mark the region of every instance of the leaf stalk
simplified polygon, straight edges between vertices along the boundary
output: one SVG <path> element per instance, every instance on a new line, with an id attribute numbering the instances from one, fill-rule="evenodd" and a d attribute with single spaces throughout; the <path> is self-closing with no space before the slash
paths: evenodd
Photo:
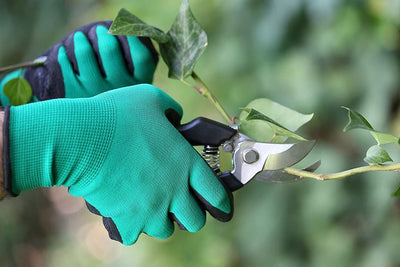
<path id="1" fill-rule="evenodd" d="M 227 122 L 232 125 L 234 124 L 234 121 L 216 98 L 209 89 L 206 85 L 194 71 L 193 71 L 191 75 L 191 76 L 196 82 L 199 86 L 200 87 L 191 86 L 193 87 L 202 95 L 211 101 L 218 111 Z"/>

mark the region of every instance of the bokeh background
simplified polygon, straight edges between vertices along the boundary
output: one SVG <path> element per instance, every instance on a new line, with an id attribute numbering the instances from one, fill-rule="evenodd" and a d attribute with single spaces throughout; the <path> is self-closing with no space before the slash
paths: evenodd
<path id="1" fill-rule="evenodd" d="M 205 227 L 195 234 L 177 230 L 171 238 L 162 241 L 142 235 L 135 245 L 126 247 L 108 239 L 100 219 L 86 210 L 82 199 L 70 197 L 64 188 L 43 189 L 23 193 L 20 197 L 0 202 L 0 266 L 277 266 L 400 266 L 400 199 L 389 197 L 400 181 L 399 173 L 369 173 L 338 181 L 322 182 L 307 180 L 292 184 L 265 184 L 254 182 L 235 193 L 235 216 L 230 223 L 221 223 L 209 218 Z M 209 35 L 209 46 L 196 67 L 197 72 L 214 92 L 231 115 L 239 115 L 239 109 L 255 98 L 266 97 L 304 113 L 316 113 L 313 121 L 301 129 L 302 134 L 319 141 L 309 160 L 322 159 L 321 172 L 334 172 L 362 165 L 365 152 L 374 141 L 370 135 L 361 131 L 342 133 L 347 117 L 343 105 L 357 110 L 366 116 L 375 128 L 400 136 L 400 0 L 273 0 L 190 0 L 193 12 Z M 0 0 L 0 67 L 34 58 L 77 27 L 96 20 L 113 19 L 120 8 L 125 7 L 145 21 L 166 31 L 172 23 L 178 11 L 181 0 Z M 161 62 L 155 76 L 155 84 L 165 90 L 181 103 L 185 111 L 184 122 L 200 115 L 223 121 L 215 109 L 192 89 L 167 78 L 167 68 Z M 394 160 L 400 161 L 399 147 L 388 147 Z"/>

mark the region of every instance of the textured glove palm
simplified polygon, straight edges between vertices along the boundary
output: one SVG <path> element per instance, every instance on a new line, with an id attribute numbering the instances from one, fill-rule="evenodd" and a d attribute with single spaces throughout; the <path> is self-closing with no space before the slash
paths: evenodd
<path id="1" fill-rule="evenodd" d="M 151 83 L 158 59 L 157 53 L 148 38 L 126 36 L 114 36 L 107 33 L 111 22 L 107 20 L 86 25 L 77 29 L 42 55 L 48 57 L 43 66 L 22 69 L 23 75 L 28 81 L 32 88 L 34 95 L 30 102 L 66 97 L 67 98 L 90 97 L 112 89 L 143 83 Z M 0 83 L 0 101 L 3 106 L 11 104 L 8 98 L 3 92 L 3 87 L 10 80 L 19 76 L 22 70 L 16 70 L 3 78 Z"/>
<path id="2" fill-rule="evenodd" d="M 22 191 L 44 186 L 69 186 L 71 195 L 84 197 L 92 209 L 105 217 L 104 222 L 111 238 L 126 244 L 134 243 L 141 232 L 159 238 L 168 238 L 173 232 L 174 228 L 171 219 L 175 219 L 179 225 L 190 231 L 198 231 L 205 223 L 204 208 L 219 220 L 228 221 L 232 215 L 231 193 L 227 191 L 204 161 L 168 120 L 166 111 L 174 110 L 181 115 L 181 107 L 162 91 L 150 85 L 137 85 L 107 92 L 92 98 L 82 99 L 59 99 L 35 103 L 6 109 L 6 139 L 5 146 L 9 159 L 5 159 L 6 167 L 5 179 L 12 183 L 12 193 L 18 194 Z"/>

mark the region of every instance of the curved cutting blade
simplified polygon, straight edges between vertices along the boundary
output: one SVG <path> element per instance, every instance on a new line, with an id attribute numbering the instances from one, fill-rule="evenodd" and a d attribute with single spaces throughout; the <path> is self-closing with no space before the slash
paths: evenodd
<path id="1" fill-rule="evenodd" d="M 294 165 L 300 161 L 311 151 L 315 144 L 315 140 L 311 141 L 306 141 L 293 144 L 289 149 L 283 152 L 269 155 L 264 165 L 264 170 L 277 170 L 285 168 Z"/>
<path id="2" fill-rule="evenodd" d="M 256 175 L 254 179 L 264 182 L 279 183 L 284 183 L 293 182 L 297 181 L 301 179 L 301 177 L 294 175 L 288 173 L 283 170 L 264 170 Z M 313 172 L 318 169 L 321 164 L 321 163 L 320 159 L 302 170 L 310 172 Z"/>

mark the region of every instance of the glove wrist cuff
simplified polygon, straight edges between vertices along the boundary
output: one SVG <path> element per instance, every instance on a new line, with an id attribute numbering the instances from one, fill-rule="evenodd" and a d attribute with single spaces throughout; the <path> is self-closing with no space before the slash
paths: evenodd
<path id="1" fill-rule="evenodd" d="M 47 155 L 43 148 L 46 148 L 47 141 L 51 142 L 51 135 L 47 132 L 38 133 L 39 129 L 45 129 L 46 124 L 46 120 L 44 116 L 39 119 L 39 114 L 32 108 L 35 104 L 16 106 L 8 106 L 5 111 L 5 117 L 3 127 L 3 160 L 4 180 L 4 188 L 11 196 L 16 196 L 22 191 L 28 190 L 40 187 L 51 187 L 53 183 L 51 174 L 52 154 Z M 42 140 L 37 137 L 42 136 Z M 45 168 L 46 165 L 50 168 Z"/>

